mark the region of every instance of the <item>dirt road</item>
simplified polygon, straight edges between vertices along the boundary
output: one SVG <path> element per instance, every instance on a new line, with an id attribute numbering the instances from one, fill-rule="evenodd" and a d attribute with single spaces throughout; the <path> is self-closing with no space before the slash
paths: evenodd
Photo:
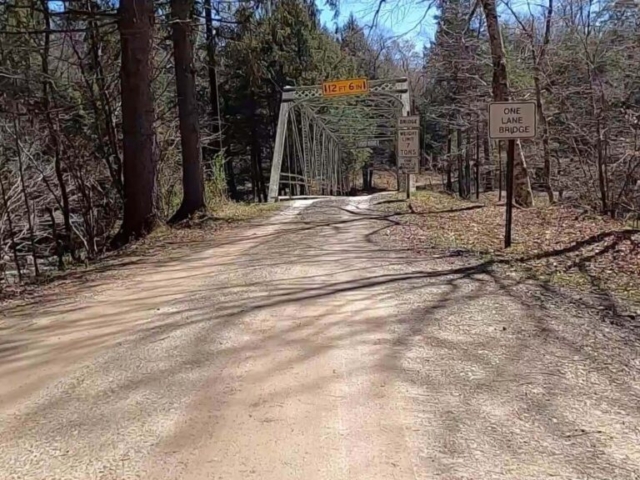
<path id="1" fill-rule="evenodd" d="M 91 286 L 39 305 L 2 312 L 0 336 L 0 479 L 39 479 L 363 479 L 640 479 L 640 343 L 629 341 L 629 334 L 536 285 L 519 285 L 491 274 L 472 260 L 435 254 L 418 258 L 404 249 L 384 247 L 377 241 L 391 222 L 369 209 L 370 198 L 333 201 L 302 201 L 267 222 L 224 234 L 212 245 L 198 245 L 189 257 L 134 263 L 120 281 Z"/>

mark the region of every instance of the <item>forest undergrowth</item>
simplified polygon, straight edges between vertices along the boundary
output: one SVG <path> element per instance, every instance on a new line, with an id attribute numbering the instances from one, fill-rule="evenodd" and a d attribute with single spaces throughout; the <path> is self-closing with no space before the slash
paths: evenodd
<path id="1" fill-rule="evenodd" d="M 138 262 L 164 260 L 175 260 L 201 249 L 211 247 L 217 235 L 222 231 L 240 226 L 249 221 L 269 216 L 281 208 L 282 204 L 273 203 L 263 204 L 230 201 L 223 198 L 210 202 L 206 212 L 198 213 L 174 226 L 162 225 L 147 237 L 131 243 L 118 250 L 106 252 L 90 262 L 72 264 L 64 271 L 50 270 L 41 276 L 22 283 L 6 284 L 0 283 L 0 302 L 26 301 L 51 296 L 57 292 L 90 282 L 114 279 L 121 275 L 127 275 L 126 271 L 120 272 L 118 268 Z"/>
<path id="2" fill-rule="evenodd" d="M 477 255 L 490 263 L 507 267 L 521 276 L 547 282 L 554 285 L 598 293 L 611 294 L 640 307 L 640 230 L 631 225 L 580 209 L 562 205 L 551 205 L 541 200 L 534 208 L 514 209 L 513 227 L 514 243 L 510 249 L 503 249 L 505 207 L 495 192 L 484 194 L 476 201 L 464 200 L 450 194 L 422 191 L 408 201 L 386 200 L 375 205 L 378 210 L 392 214 L 390 218 L 397 222 L 379 234 L 388 242 L 407 246 L 419 252 L 427 252 L 434 248 Z"/>

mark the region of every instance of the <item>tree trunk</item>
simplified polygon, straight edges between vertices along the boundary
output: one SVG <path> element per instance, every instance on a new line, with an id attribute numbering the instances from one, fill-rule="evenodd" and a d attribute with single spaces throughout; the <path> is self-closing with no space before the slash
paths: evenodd
<path id="1" fill-rule="evenodd" d="M 254 200 L 258 202 L 267 202 L 268 200 L 262 165 L 262 154 L 258 128 L 259 121 L 258 110 L 258 104 L 255 98 L 250 98 L 248 106 L 250 110 L 250 129 L 251 141 L 250 145 L 251 153 L 251 159 L 252 187 Z"/>
<path id="2" fill-rule="evenodd" d="M 518 153 L 514 158 L 513 187 L 514 203 L 522 207 L 528 208 L 533 206 L 533 197 L 524 154 L 520 140 L 516 140 L 517 152 Z"/>
<path id="3" fill-rule="evenodd" d="M 494 101 L 508 101 L 510 98 L 510 92 L 507 74 L 506 61 L 498 18 L 495 0 L 481 0 L 482 6 L 484 11 L 490 43 L 493 68 L 492 89 Z M 523 155 L 516 155 L 514 161 L 514 202 L 523 207 L 529 207 L 533 205 L 533 196 L 525 160 Z"/>
<path id="4" fill-rule="evenodd" d="M 34 273 L 37 278 L 40 274 L 37 256 L 37 249 L 35 239 L 35 233 L 33 224 L 33 220 L 31 216 L 31 208 L 28 194 L 24 178 L 24 170 L 22 156 L 22 149 L 19 138 L 18 112 L 16 107 L 14 114 L 13 123 L 15 138 L 15 144 L 18 163 L 19 177 L 25 208 L 28 228 L 32 253 L 32 257 L 34 265 Z"/>
<path id="5" fill-rule="evenodd" d="M 157 223 L 157 186 L 156 179 L 158 159 L 154 125 L 155 112 L 151 88 L 151 57 L 154 16 L 153 0 L 121 0 L 119 10 L 119 29 L 121 41 L 121 79 L 124 187 L 124 214 L 121 229 L 113 242 L 114 246 L 119 246 L 134 238 L 139 238 L 151 232 Z"/>
<path id="6" fill-rule="evenodd" d="M 544 159 L 543 174 L 543 187 L 547 194 L 550 203 L 554 203 L 554 196 L 550 181 L 551 173 L 551 166 L 549 142 L 549 131 L 548 122 L 544 110 L 544 106 L 542 98 L 542 93 L 540 83 L 540 75 L 537 71 L 534 75 L 534 82 L 538 115 L 542 129 L 543 161 Z"/>
<path id="7" fill-rule="evenodd" d="M 488 127 L 484 122 L 482 130 L 482 148 L 484 152 L 484 165 L 492 165 L 491 156 L 491 143 L 489 139 Z M 495 189 L 495 183 L 492 181 L 496 179 L 494 176 L 489 177 L 487 174 L 487 178 L 491 178 L 491 190 Z"/>
<path id="8" fill-rule="evenodd" d="M 63 217 L 67 247 L 73 259 L 76 260 L 76 256 L 75 249 L 73 245 L 73 232 L 70 217 L 70 206 L 68 193 L 63 174 L 59 132 L 57 133 L 51 112 L 50 85 L 51 81 L 49 69 L 50 39 L 51 21 L 49 9 L 49 2 L 46 0 L 41 0 L 41 4 L 45 27 L 44 40 L 44 45 L 42 55 L 42 67 L 43 81 L 42 85 L 43 93 L 43 104 L 48 130 L 48 141 L 53 152 L 54 160 L 54 169 L 60 192 Z"/>
<path id="9" fill-rule="evenodd" d="M 254 203 L 259 203 L 259 189 L 257 177 L 256 164 L 256 155 L 255 142 L 256 141 L 252 140 L 252 145 L 250 151 L 250 170 L 251 176 L 250 176 L 252 192 L 252 198 Z"/>
<path id="10" fill-rule="evenodd" d="M 114 109 L 111 100 L 108 95 L 107 82 L 103 66 L 101 50 L 102 49 L 99 26 L 94 18 L 89 21 L 89 36 L 91 56 L 97 84 L 98 88 L 98 94 L 100 105 L 104 118 L 104 126 L 106 131 L 113 160 L 106 160 L 116 188 L 120 196 L 123 197 L 123 181 L 122 177 L 123 173 L 122 159 L 119 151 L 118 140 L 114 119 Z M 96 12 L 97 6 L 93 0 L 89 4 L 89 11 Z M 99 122 L 98 117 L 95 122 Z"/>
<path id="11" fill-rule="evenodd" d="M 550 181 L 551 175 L 551 166 L 549 142 L 549 130 L 548 121 L 545 113 L 542 95 L 542 78 L 543 74 L 541 64 L 544 58 L 549 39 L 549 34 L 551 14 L 553 6 L 552 0 L 549 0 L 544 38 L 544 42 L 539 57 L 536 53 L 534 42 L 534 38 L 532 35 L 532 46 L 533 76 L 538 116 L 542 130 L 543 160 L 543 187 L 547 194 L 550 203 L 554 203 L 554 196 Z"/>
<path id="12" fill-rule="evenodd" d="M 597 157 L 596 161 L 597 167 L 597 177 L 602 209 L 603 214 L 610 214 L 609 209 L 607 187 L 607 176 L 605 170 L 606 155 L 604 149 L 602 121 L 602 110 L 604 102 L 598 108 L 595 89 L 596 87 L 594 79 L 593 68 L 589 66 L 588 71 L 590 87 L 592 114 L 595 120 L 596 132 L 596 143 Z"/>
<path id="13" fill-rule="evenodd" d="M 480 177 L 480 168 L 481 164 L 480 159 L 480 134 L 479 119 L 477 116 L 476 121 L 476 132 L 475 165 L 475 181 L 476 195 L 476 199 L 480 199 L 480 186 L 481 182 Z"/>
<path id="14" fill-rule="evenodd" d="M 465 193 L 464 188 L 465 184 L 463 175 L 464 173 L 463 163 L 462 146 L 462 134 L 460 128 L 457 128 L 456 133 L 456 153 L 458 172 L 458 192 L 460 198 L 465 198 Z"/>
<path id="15" fill-rule="evenodd" d="M 451 133 L 449 129 L 447 137 L 447 154 L 446 177 L 446 190 L 451 193 L 453 192 L 452 177 L 452 144 Z"/>
<path id="16" fill-rule="evenodd" d="M 465 198 L 471 198 L 471 158 L 472 154 L 471 145 L 471 128 L 467 128 L 466 142 L 465 163 Z"/>
<path id="17" fill-rule="evenodd" d="M 51 222 L 52 238 L 54 245 L 54 250 L 58 259 L 58 270 L 63 271 L 65 270 L 64 257 L 64 253 L 65 249 L 63 244 L 58 235 L 57 230 L 57 226 L 55 218 L 53 209 L 51 207 L 47 207 L 46 209 L 49 215 L 50 221 Z"/>
<path id="18" fill-rule="evenodd" d="M 102 61 L 102 40 L 99 34 L 99 26 L 92 16 L 88 23 L 89 50 L 91 55 L 91 68 L 94 74 L 90 77 L 85 64 L 85 55 L 74 41 L 69 43 L 78 61 L 77 65 L 79 69 L 89 97 L 89 102 L 94 112 L 94 126 L 97 137 L 96 153 L 102 157 L 109 172 L 110 176 L 120 198 L 124 199 L 124 191 L 122 165 L 122 160 L 119 149 L 118 136 L 116 129 L 114 117 L 114 109 L 107 93 L 107 83 Z M 95 14 L 97 7 L 94 1 L 86 0 L 86 10 Z M 103 141 L 103 127 L 108 139 L 108 144 Z"/>
<path id="19" fill-rule="evenodd" d="M 597 118 L 596 123 L 596 127 L 597 141 L 596 139 L 597 158 L 598 183 L 602 208 L 602 213 L 605 214 L 610 213 L 607 199 L 608 199 L 606 184 L 606 179 L 604 161 L 605 156 L 603 151 L 604 149 L 602 138 L 602 130 L 600 122 L 600 118 Z"/>
<path id="20" fill-rule="evenodd" d="M 533 64 L 534 72 L 534 82 L 538 114 L 542 130 L 543 158 L 543 187 L 547 193 L 550 204 L 554 204 L 554 197 L 553 190 L 551 186 L 551 168 L 549 128 L 548 121 L 544 108 L 544 104 L 542 96 L 542 88 L 541 84 L 543 75 L 542 64 L 545 58 L 550 40 L 551 20 L 553 13 L 553 0 L 548 0 L 548 5 L 545 17 L 545 27 L 542 44 L 539 55 L 536 54 L 536 50 L 534 45 L 532 45 Z M 532 44 L 535 38 L 532 34 Z"/>
<path id="21" fill-rule="evenodd" d="M 191 27 L 192 22 L 193 0 L 171 0 L 172 33 L 178 103 L 179 121 L 183 167 L 183 197 L 181 205 L 169 223 L 179 222 L 205 207 L 204 192 L 204 180 L 202 162 L 195 78 L 195 67 L 193 63 L 193 47 Z"/>
<path id="22" fill-rule="evenodd" d="M 499 139 L 497 142 L 498 162 L 498 201 L 502 200 L 503 183 L 502 154 L 502 145 Z"/>
<path id="23" fill-rule="evenodd" d="M 264 176 L 262 160 L 262 152 L 260 143 L 258 140 L 258 136 L 257 131 L 253 134 L 254 142 L 254 147 L 256 151 L 256 170 L 258 183 L 259 193 L 261 196 L 261 201 L 266 203 L 268 200 L 267 189 L 265 180 Z"/>
<path id="24" fill-rule="evenodd" d="M 207 48 L 207 66 L 209 82 L 209 93 L 210 113 L 212 125 L 212 140 L 210 144 L 211 153 L 213 158 L 222 151 L 222 137 L 218 88 L 217 72 L 216 67 L 216 37 L 213 25 L 212 14 L 212 0 L 204 0 L 205 30 L 205 37 Z M 231 156 L 224 163 L 225 174 L 228 193 L 231 199 L 238 200 L 237 190 Z"/>
<path id="25" fill-rule="evenodd" d="M 20 265 L 15 236 L 12 215 L 9 206 L 8 200 L 5 189 L 4 185 L 4 181 L 2 177 L 2 173 L 0 170 L 0 192 L 3 203 L 4 209 L 7 215 L 9 235 L 11 243 L 14 260 L 18 277 L 18 282 L 22 282 L 22 270 Z"/>

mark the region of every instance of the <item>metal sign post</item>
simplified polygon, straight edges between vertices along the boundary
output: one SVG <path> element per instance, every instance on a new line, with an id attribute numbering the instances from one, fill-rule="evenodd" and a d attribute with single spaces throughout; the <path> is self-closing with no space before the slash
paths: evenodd
<path id="1" fill-rule="evenodd" d="M 406 175 L 406 191 L 407 199 L 411 198 L 411 175 L 419 172 L 420 161 L 419 120 L 419 116 L 404 116 L 398 118 L 397 164 L 399 173 L 403 171 Z"/>
<path id="2" fill-rule="evenodd" d="M 489 105 L 489 135 L 491 139 L 500 140 L 504 139 L 508 140 L 507 150 L 506 193 L 506 210 L 504 247 L 509 248 L 512 243 L 513 194 L 514 182 L 515 141 L 520 139 L 535 138 L 536 134 L 536 123 L 537 117 L 536 106 L 535 102 L 494 102 Z"/>

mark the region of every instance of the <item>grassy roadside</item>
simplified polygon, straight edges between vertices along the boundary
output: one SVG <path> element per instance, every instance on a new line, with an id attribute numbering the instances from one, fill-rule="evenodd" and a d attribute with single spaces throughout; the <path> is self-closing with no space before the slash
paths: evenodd
<path id="1" fill-rule="evenodd" d="M 251 203 L 227 201 L 219 201 L 210 204 L 211 216 L 214 221 L 224 221 L 228 223 L 251 220 L 256 218 L 263 217 L 275 212 L 284 206 L 280 203 Z"/>
<path id="2" fill-rule="evenodd" d="M 384 234 L 390 239 L 419 251 L 428 248 L 438 248 L 463 251 L 479 255 L 497 264 L 506 266 L 519 274 L 558 285 L 613 294 L 640 305 L 640 231 L 631 229 L 620 222 L 567 207 L 543 205 L 534 208 L 514 210 L 514 246 L 506 251 L 503 247 L 504 215 L 504 204 L 498 204 L 496 196 L 492 194 L 484 196 L 477 202 L 466 201 L 443 193 L 419 192 L 410 201 L 388 200 L 378 203 L 376 208 L 392 215 L 400 224 L 392 227 Z"/>

